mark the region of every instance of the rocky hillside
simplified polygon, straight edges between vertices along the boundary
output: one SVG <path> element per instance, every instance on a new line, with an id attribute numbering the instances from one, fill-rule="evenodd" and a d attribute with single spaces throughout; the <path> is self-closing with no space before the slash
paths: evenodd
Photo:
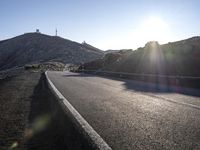
<path id="1" fill-rule="evenodd" d="M 196 76 L 200 76 L 200 37 L 194 37 L 192 38 L 175 42 L 171 42 L 167 44 L 161 45 L 154 41 L 148 43 L 143 47 L 133 51 L 130 50 L 126 51 L 122 51 L 111 53 L 106 54 L 104 58 L 85 64 L 84 67 L 86 69 L 93 69 L 97 70 L 98 69 L 112 71 L 125 72 L 145 74 L 173 75 Z"/>
<path id="2" fill-rule="evenodd" d="M 8 40 L 0 41 L 0 70 L 11 68 L 17 66 L 22 66 L 26 64 L 38 63 L 45 62 L 54 61 L 58 62 L 67 63 L 78 64 L 91 61 L 102 57 L 103 55 L 103 51 L 88 45 L 82 44 L 55 36 L 50 36 L 39 33 L 26 33 L 28 34 L 21 35 Z"/>

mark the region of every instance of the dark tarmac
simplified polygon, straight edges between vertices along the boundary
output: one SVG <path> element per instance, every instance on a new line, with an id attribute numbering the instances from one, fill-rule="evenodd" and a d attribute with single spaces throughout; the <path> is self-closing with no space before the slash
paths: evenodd
<path id="1" fill-rule="evenodd" d="M 80 74 L 67 72 L 48 72 L 48 76 L 57 88 L 85 119 L 102 138 L 110 145 L 112 149 L 118 150 L 127 149 L 146 150 L 150 149 L 154 150 L 159 149 L 165 150 L 166 149 L 171 150 L 175 149 L 177 150 L 200 149 L 200 97 L 192 93 L 198 93 L 198 90 L 187 89 L 175 88 L 175 91 L 167 90 L 161 87 L 155 89 L 156 85 L 152 84 L 122 79 L 114 79 L 84 74 Z"/>

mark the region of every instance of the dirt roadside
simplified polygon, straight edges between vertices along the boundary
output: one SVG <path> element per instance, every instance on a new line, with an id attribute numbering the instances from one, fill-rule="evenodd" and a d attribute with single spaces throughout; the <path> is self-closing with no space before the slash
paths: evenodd
<path id="1" fill-rule="evenodd" d="M 39 72 L 26 71 L 14 77 L 9 77 L 3 80 L 0 80 L 0 149 L 3 150 L 15 149 L 20 150 L 43 149 L 62 149 L 62 147 L 66 149 L 65 144 L 60 142 L 62 137 L 56 128 L 52 118 L 53 113 L 51 110 L 51 96 L 48 90 L 45 86 L 45 77 Z M 57 146 L 58 142 L 61 147 Z"/>
<path id="2" fill-rule="evenodd" d="M 3 150 L 65 150 L 70 150 L 77 149 L 75 150 L 86 149 L 93 149 L 93 145 L 89 144 L 87 139 L 83 138 L 83 134 L 76 126 L 72 120 L 71 116 L 59 105 L 57 100 L 52 94 L 48 88 L 46 80 L 45 75 L 38 72 L 25 71 L 14 77 L 10 77 L 0 80 L 0 149 Z"/>
<path id="3" fill-rule="evenodd" d="M 41 73 L 34 73 L 26 72 L 24 73 L 14 77 L 10 77 L 2 80 L 0 80 L 0 149 L 23 149 L 25 148 L 23 143 L 25 143 L 25 131 L 26 127 L 28 124 L 28 117 L 30 112 L 31 104 L 31 97 L 33 93 L 34 88 L 37 84 L 40 78 Z"/>

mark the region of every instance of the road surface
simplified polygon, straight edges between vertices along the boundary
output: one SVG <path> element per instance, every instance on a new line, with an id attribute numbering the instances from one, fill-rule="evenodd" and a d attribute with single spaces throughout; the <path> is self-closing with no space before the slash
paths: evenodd
<path id="1" fill-rule="evenodd" d="M 140 150 L 141 149 L 146 150 L 150 149 L 154 150 L 159 149 L 165 150 L 166 149 L 170 150 L 177 149 L 177 150 L 200 149 L 200 97 L 196 96 L 192 96 L 192 93 L 187 93 L 183 94 L 171 92 L 167 90 L 154 90 L 154 85 L 129 80 L 109 78 L 90 75 L 66 72 L 47 72 L 50 79 L 56 87 L 74 107 L 93 128 L 111 147 L 113 149 L 118 150 L 129 149 L 131 150 L 136 149 Z M 177 88 L 180 93 L 184 89 Z"/>

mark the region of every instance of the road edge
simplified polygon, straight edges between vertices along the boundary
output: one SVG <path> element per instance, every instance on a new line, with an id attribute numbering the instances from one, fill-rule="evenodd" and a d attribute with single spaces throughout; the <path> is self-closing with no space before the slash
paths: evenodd
<path id="1" fill-rule="evenodd" d="M 48 85 L 48 86 L 52 92 L 56 97 L 61 105 L 70 112 L 71 118 L 75 121 L 77 126 L 81 131 L 87 140 L 88 140 L 89 144 L 91 144 L 94 149 L 103 150 L 112 150 L 111 148 L 103 139 L 89 124 L 79 113 L 69 102 L 59 91 L 51 81 L 49 78 L 47 72 L 49 71 L 46 71 L 45 74 Z"/>

